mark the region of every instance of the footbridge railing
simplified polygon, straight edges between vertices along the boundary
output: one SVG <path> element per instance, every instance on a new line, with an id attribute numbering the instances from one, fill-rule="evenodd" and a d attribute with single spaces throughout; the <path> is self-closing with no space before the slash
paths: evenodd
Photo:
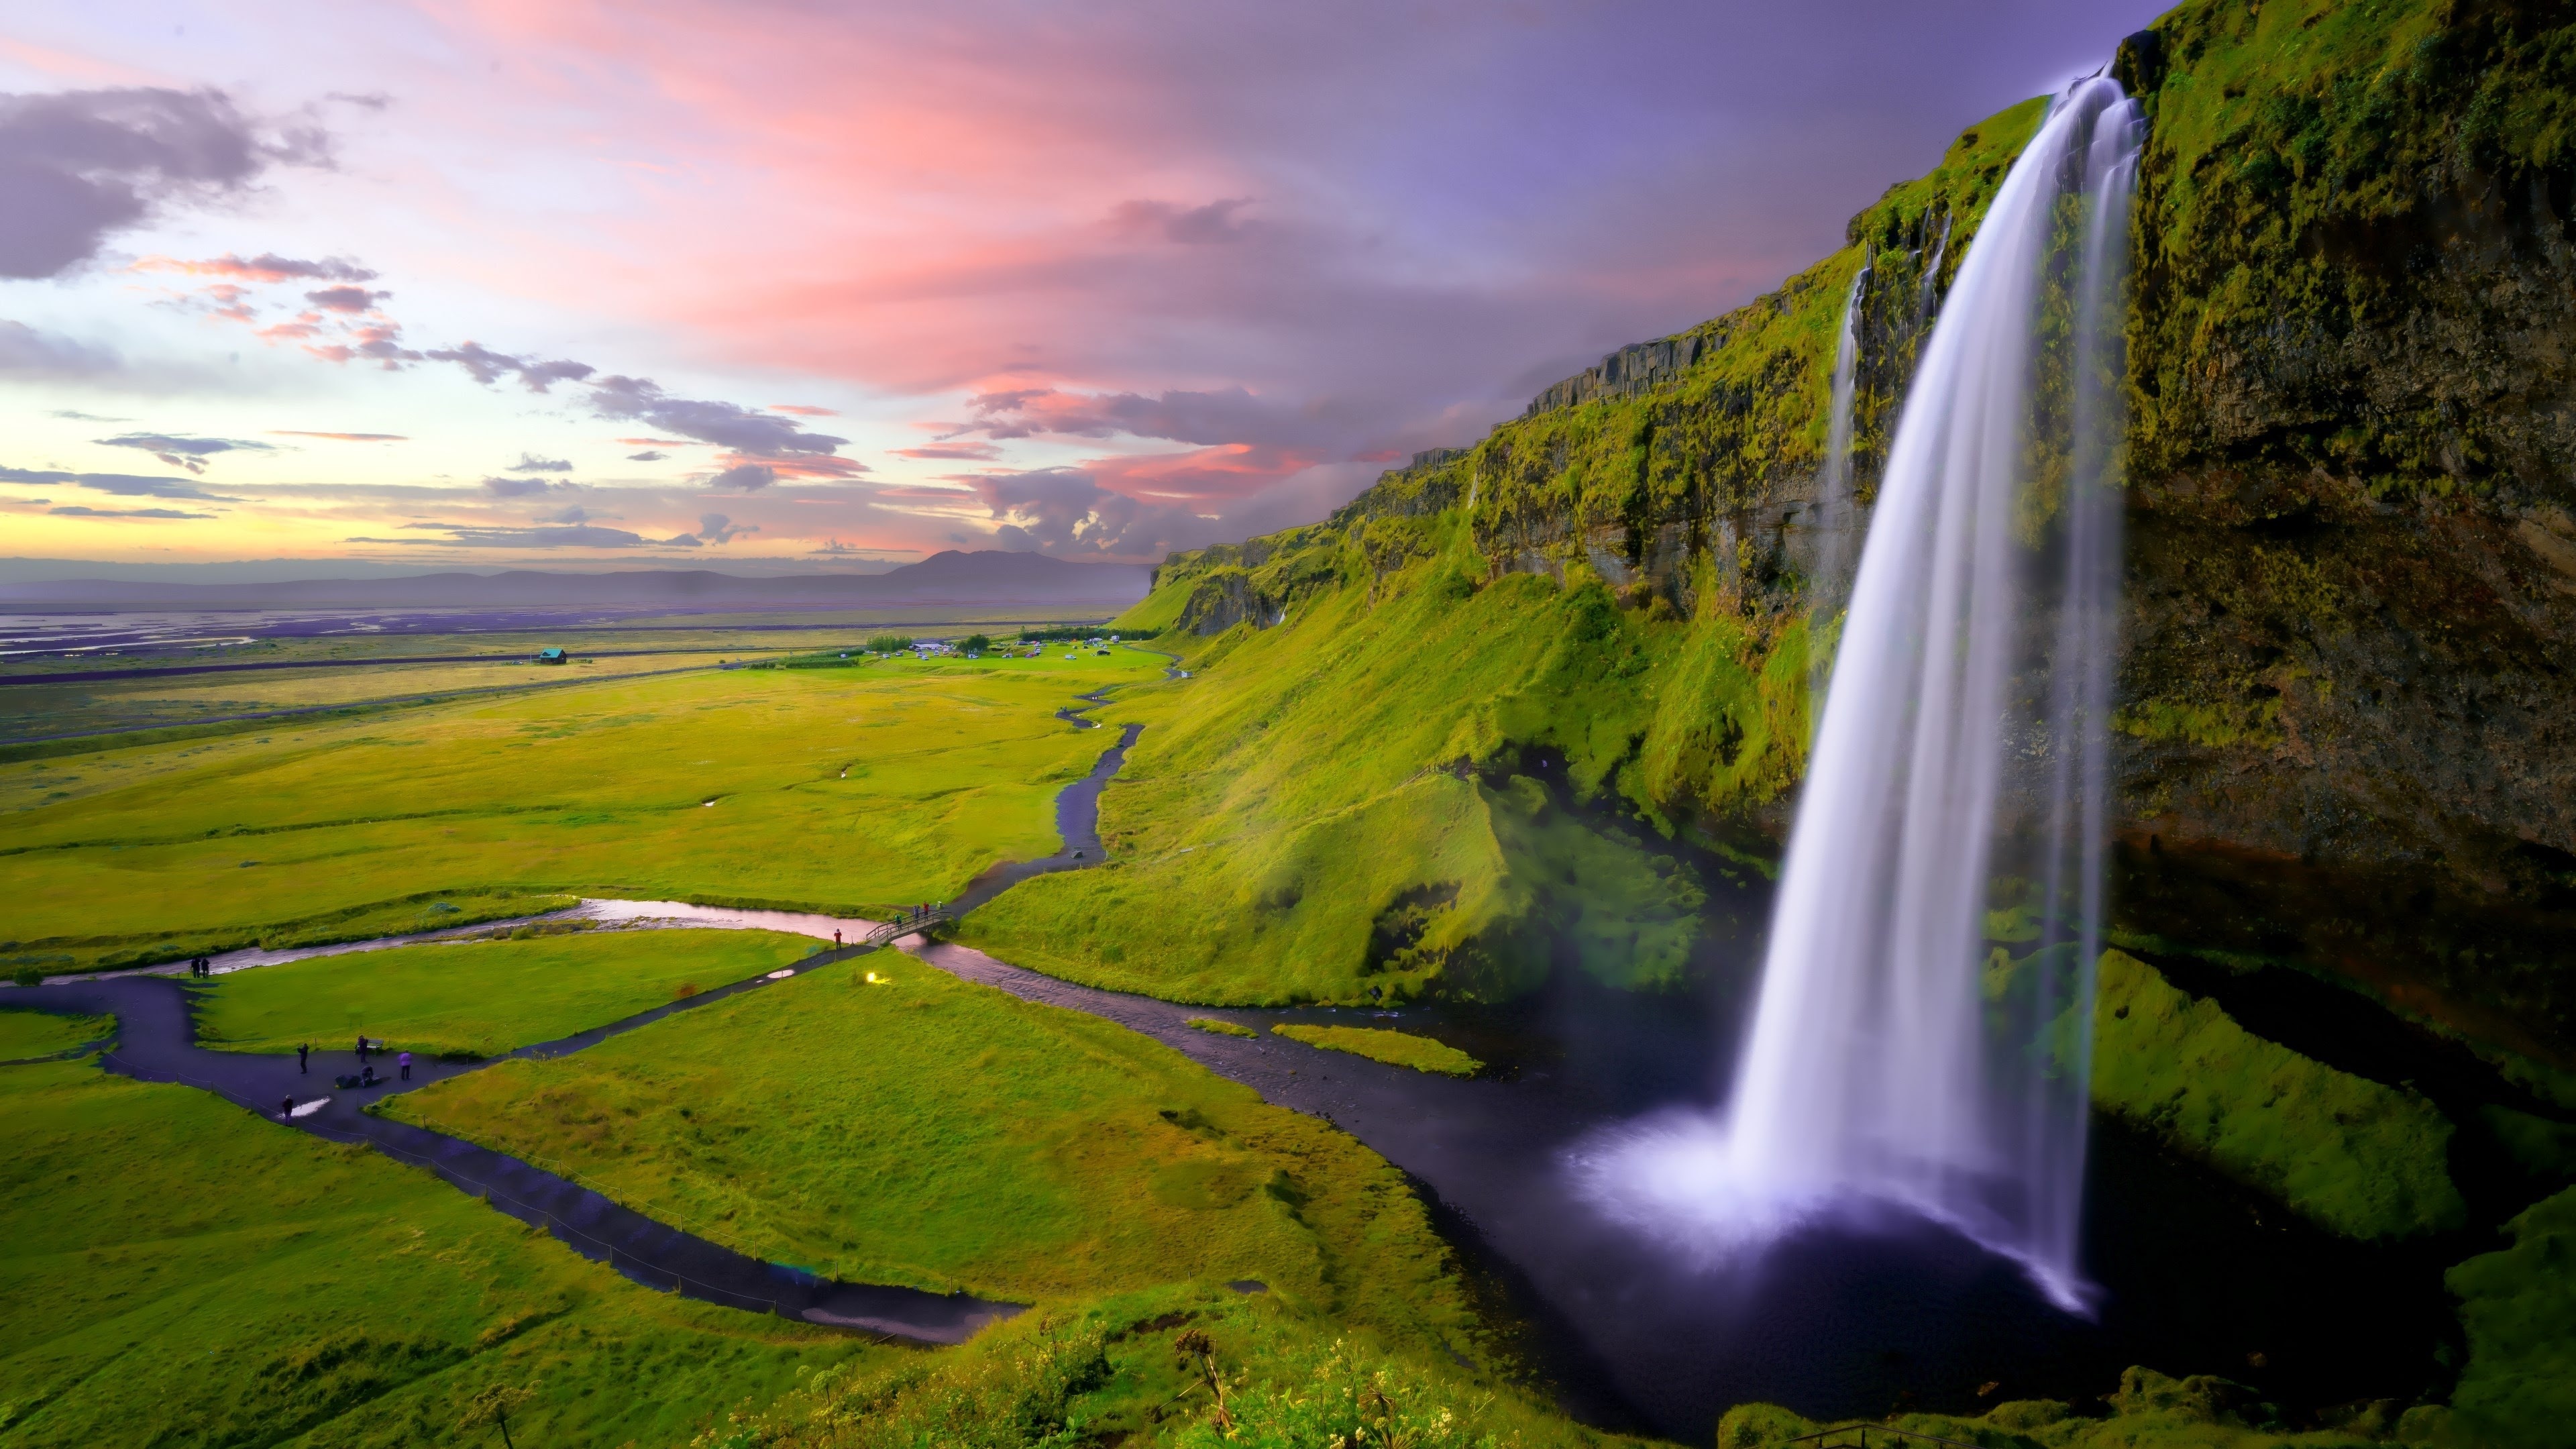
<path id="1" fill-rule="evenodd" d="M 1926 1449 L 1980 1449 L 1976 1445 L 1963 1441 L 1877 1424 L 1857 1424 L 1817 1431 L 1783 1442 L 1779 1449 Z"/>
<path id="2" fill-rule="evenodd" d="M 861 936 L 855 944 L 883 947 L 904 936 L 923 932 L 954 919 L 945 906 L 941 905 L 905 914 L 876 926 Z"/>

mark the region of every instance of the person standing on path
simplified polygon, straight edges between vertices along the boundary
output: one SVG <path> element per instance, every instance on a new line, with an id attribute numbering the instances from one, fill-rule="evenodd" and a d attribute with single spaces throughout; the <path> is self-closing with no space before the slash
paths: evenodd
<path id="1" fill-rule="evenodd" d="M 362 1064 L 366 1062 L 368 1051 L 368 1043 L 362 1032 L 356 1039 L 356 1053 L 359 1060 Z"/>
<path id="2" fill-rule="evenodd" d="M 402 1080 L 409 1081 L 411 1073 L 412 1055 L 409 1050 L 404 1050 L 398 1055 L 399 1075 Z"/>
<path id="3" fill-rule="evenodd" d="M 299 1074 L 309 1074 L 309 1044 L 298 1044 Z"/>
<path id="4" fill-rule="evenodd" d="M 294 1098 L 290 1095 L 283 1099 L 281 1109 L 281 1120 L 291 1120 L 294 1107 Z"/>

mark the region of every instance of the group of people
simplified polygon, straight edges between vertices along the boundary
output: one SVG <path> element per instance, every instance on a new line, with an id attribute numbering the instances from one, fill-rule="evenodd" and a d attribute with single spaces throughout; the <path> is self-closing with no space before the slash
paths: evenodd
<path id="1" fill-rule="evenodd" d="M 379 1077 L 370 1058 L 370 1053 L 381 1053 L 386 1044 L 381 1040 L 371 1040 L 362 1034 L 356 1038 L 356 1050 L 360 1065 L 359 1073 L 337 1075 L 334 1080 L 341 1089 L 371 1088 L 391 1079 Z M 408 1049 L 395 1054 L 399 1081 L 410 1081 L 413 1056 Z M 297 1052 L 299 1074 L 309 1074 L 311 1049 L 310 1043 L 300 1043 Z M 293 1096 L 287 1096 L 281 1104 L 281 1119 L 289 1119 L 294 1115 L 296 1104 Z"/>
<path id="2" fill-rule="evenodd" d="M 190 959 L 189 965 L 191 977 L 210 978 L 212 973 L 211 957 L 199 956 Z"/>
<path id="3" fill-rule="evenodd" d="M 356 1054 L 362 1066 L 367 1063 L 371 1051 L 381 1052 L 386 1044 L 380 1039 L 372 1042 L 362 1034 L 357 1037 Z M 410 1081 L 412 1054 L 408 1049 L 396 1054 L 400 1080 Z"/>

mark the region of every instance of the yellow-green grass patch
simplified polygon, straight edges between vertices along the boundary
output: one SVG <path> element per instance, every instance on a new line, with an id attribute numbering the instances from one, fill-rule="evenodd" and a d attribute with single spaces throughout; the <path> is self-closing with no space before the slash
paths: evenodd
<path id="1" fill-rule="evenodd" d="M 1255 1029 L 1230 1020 L 1204 1017 L 1188 1018 L 1186 1024 L 1201 1031 L 1248 1039 L 1256 1038 L 1261 1034 Z"/>
<path id="2" fill-rule="evenodd" d="M 643 1289 L 429 1176 L 361 1147 L 334 1147 L 180 1085 L 144 1085 L 69 1063 L 0 1070 L 0 1438 L 13 1446 L 308 1444 L 357 1447 L 460 1442 L 456 1426 L 472 1394 L 497 1384 L 537 1388 L 512 1423 L 519 1443 L 578 1446 L 682 1442 L 726 1406 L 776 1396 L 806 1371 L 892 1352 L 783 1319 L 694 1303 Z"/>
<path id="3" fill-rule="evenodd" d="M 489 1056 L 600 1026 L 676 999 L 684 986 L 705 990 L 783 967 L 819 949 L 809 938 L 772 932 L 711 929 L 624 929 L 484 941 L 436 943 L 319 957 L 223 975 L 201 998 L 198 1027 L 206 1044 L 239 1051 L 284 1052 L 304 1043 L 336 1049 L 361 1032 L 395 1050 Z"/>
<path id="4" fill-rule="evenodd" d="M 2447 1171 L 2447 1147 L 2454 1127 L 2429 1101 L 2415 1093 L 2342 1073 L 2242 1029 L 2215 1001 L 2194 998 L 2170 985 L 2152 967 L 2121 951 L 2108 951 L 2099 962 L 2092 1091 L 2096 1104 L 2148 1129 L 2181 1151 L 2275 1197 L 2333 1232 L 2359 1239 L 2397 1238 L 2445 1230 L 2464 1222 L 2465 1204 Z"/>
<path id="5" fill-rule="evenodd" d="M 394 1100 L 389 1113 L 556 1168 L 641 1211 L 766 1260 L 800 1264 L 837 1277 L 1052 1303 L 1170 1283 L 1259 1280 L 1284 1297 L 1395 1331 L 1460 1331 L 1467 1321 L 1448 1253 L 1395 1169 L 1346 1136 L 1216 1077 L 1151 1039 L 1074 1011 L 1033 1004 L 899 957 L 872 967 L 887 984 L 867 985 L 865 963 L 830 968 L 669 1018 L 559 1061 L 510 1061 Z"/>
<path id="6" fill-rule="evenodd" d="M 1467 1053 L 1430 1038 L 1395 1030 L 1328 1025 L 1285 1023 L 1272 1026 L 1272 1033 L 1323 1049 L 1343 1052 L 1416 1071 L 1462 1077 L 1472 1076 L 1485 1065 Z"/>
<path id="7" fill-rule="evenodd" d="M 1357 549 L 1312 545 L 1319 563 L 1354 575 L 1301 601 L 1285 625 L 1162 641 L 1185 651 L 1193 676 L 1124 690 L 1097 718 L 1145 727 L 1099 807 L 1108 868 L 1034 878 L 973 914 L 961 937 L 1009 960 L 1085 983 L 1210 1004 L 1355 1003 L 1430 993 L 1499 999 L 1532 988 L 1564 942 L 1589 973 L 1617 986 L 1658 987 L 1679 980 L 1700 927 L 1701 890 L 1651 823 L 1634 825 L 1559 809 L 1522 760 L 1546 758 L 1563 793 L 1590 798 L 1606 816 L 1640 804 L 1611 791 L 1707 793 L 1715 803 L 1758 804 L 1786 786 L 1805 750 L 1803 624 L 1761 639 L 1735 616 L 1671 622 L 1620 609 L 1602 585 L 1515 574 L 1483 585 L 1462 526 L 1447 519 L 1423 543 L 1436 551 L 1385 577 L 1368 574 Z"/>
<path id="8" fill-rule="evenodd" d="M 106 1017 L 61 1015 L 27 1009 L 11 1009 L 16 1005 L 0 993 L 0 1063 L 47 1056 L 107 1038 L 113 1031 L 113 1022 Z"/>
<path id="9" fill-rule="evenodd" d="M 84 966 L 143 955 L 175 957 L 259 941 L 288 924 L 454 893 L 566 893 L 788 906 L 857 914 L 952 896 L 995 860 L 1041 856 L 1055 850 L 1054 794 L 1088 770 L 1114 738 L 1052 717 L 1078 690 L 1154 676 L 1157 662 L 1142 654 L 1005 671 L 933 666 L 686 674 L 426 708 L 374 719 L 0 766 L 0 848 L 15 889 L 0 916 L 0 955 L 73 956 Z"/>

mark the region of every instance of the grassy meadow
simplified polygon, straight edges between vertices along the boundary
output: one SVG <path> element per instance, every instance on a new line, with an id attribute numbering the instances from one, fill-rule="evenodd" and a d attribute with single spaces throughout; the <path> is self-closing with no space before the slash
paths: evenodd
<path id="1" fill-rule="evenodd" d="M 426 1174 L 364 1149 L 330 1146 L 182 1086 L 136 1084 L 81 1062 L 0 1068 L 0 1443 L 16 1446 L 372 1446 L 483 1442 L 456 1427 L 474 1393 L 498 1385 L 536 1389 L 512 1422 L 519 1443 L 569 1446 L 683 1442 L 748 1395 L 766 1402 L 817 1370 L 906 1354 L 792 1322 L 688 1302 L 641 1288 Z"/>
<path id="2" fill-rule="evenodd" d="M 1023 1001 L 902 957 L 873 957 L 679 1014 L 561 1060 L 508 1062 L 393 1100 L 388 1113 L 578 1175 L 619 1202 L 756 1256 L 843 1277 L 1056 1305 L 1173 1283 L 1263 1282 L 1278 1298 L 1421 1347 L 1474 1332 L 1447 1250 L 1397 1171 L 1347 1136 L 1217 1077 L 1146 1037 L 1086 1015 Z"/>
<path id="3" fill-rule="evenodd" d="M 1730 615 L 1685 622 L 1620 608 L 1603 586 L 1518 574 L 1474 585 L 1458 519 L 1427 524 L 1417 554 L 1374 576 L 1359 549 L 1314 544 L 1304 556 L 1330 576 L 1275 629 L 1163 635 L 1195 677 L 1138 684 L 1095 717 L 1148 726 L 1100 805 L 1107 868 L 1033 879 L 975 913 L 963 939 L 1051 975 L 1174 999 L 1236 1004 L 1402 1000 L 1434 989 L 1486 999 L 1517 995 L 1543 979 L 1561 942 L 1581 968 L 1614 985 L 1651 989 L 1679 981 L 1701 928 L 1702 891 L 1656 827 L 1562 808 L 1571 799 L 1632 811 L 1655 781 L 1682 781 L 1751 806 L 1773 797 L 1794 779 L 1806 741 L 1803 624 L 1770 634 Z M 1153 621 L 1171 602 L 1160 593 L 1119 622 Z"/>
<path id="4" fill-rule="evenodd" d="M 198 1036 L 209 1045 L 244 1052 L 292 1052 L 300 1042 L 337 1050 L 360 1031 L 396 1050 L 490 1056 L 612 1022 L 685 995 L 779 969 L 811 953 L 819 943 L 801 936 L 746 930 L 651 929 L 586 930 L 527 938 L 446 942 L 314 958 L 220 976 L 199 995 Z"/>
<path id="5" fill-rule="evenodd" d="M 251 734 L 89 751 L 0 765 L 0 850 L 15 889 L 0 913 L 0 969 L 76 970 L 241 946 L 349 938 L 420 928 L 438 902 L 495 906 L 441 922 L 460 925 L 536 898 L 587 893 L 864 913 L 954 895 L 986 865 L 1054 850 L 1054 794 L 1089 769 L 1114 737 L 1053 718 L 1080 691 L 1159 677 L 1160 657 L 1121 650 L 1107 657 L 698 672 L 477 700 Z"/>

